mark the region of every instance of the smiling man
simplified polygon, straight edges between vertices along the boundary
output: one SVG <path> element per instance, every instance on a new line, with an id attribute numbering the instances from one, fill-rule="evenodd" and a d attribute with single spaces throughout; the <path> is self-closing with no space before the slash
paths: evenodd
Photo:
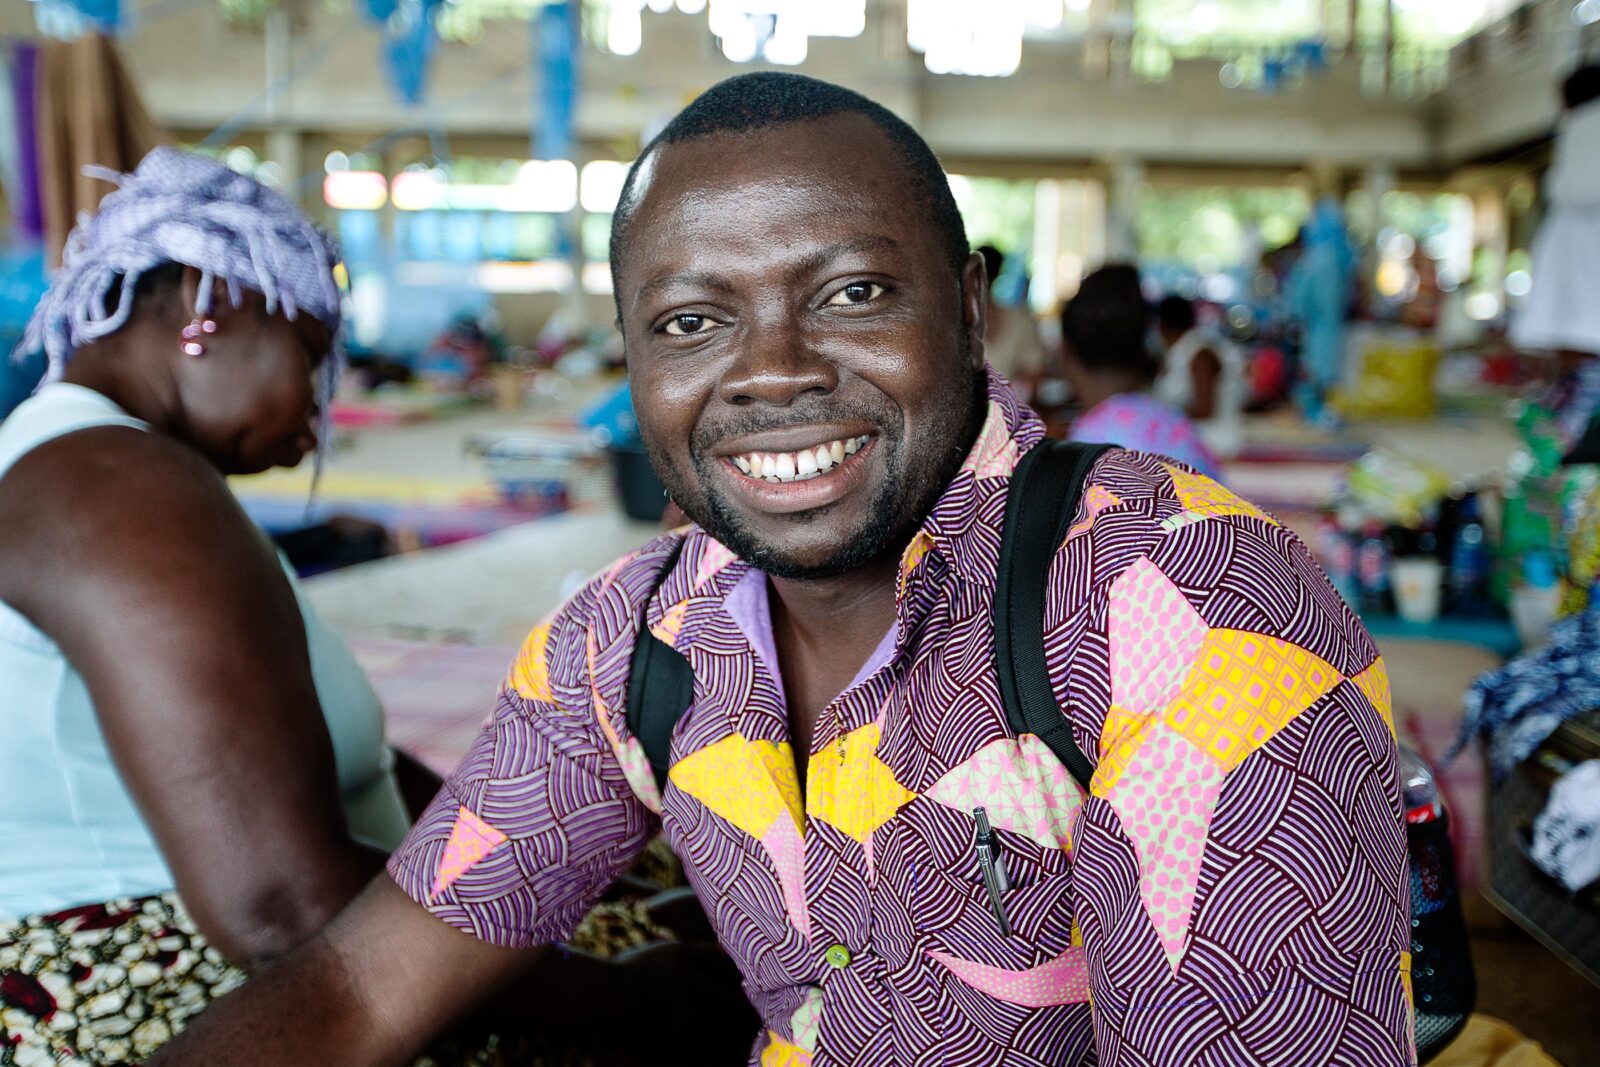
<path id="1" fill-rule="evenodd" d="M 477 742 L 379 881 L 314 943 L 212 1011 L 169 1051 L 173 1063 L 250 1062 L 236 1050 L 258 1042 L 260 1062 L 391 1062 L 529 963 L 531 948 L 561 941 L 660 826 L 674 846 L 763 1023 L 750 1056 L 761 1064 L 1398 1064 L 1411 1062 L 1404 852 L 1386 683 L 1374 645 L 1291 533 L 1213 483 L 1157 456 L 1112 451 L 1098 462 L 1048 578 L 1044 629 L 1055 694 L 1079 746 L 1098 763 L 1087 798 L 1038 738 L 1011 732 L 998 692 L 990 617 L 1008 479 L 1044 429 L 982 361 L 987 282 L 933 153 L 902 121 L 856 94 L 797 75 L 758 73 L 722 82 L 686 109 L 639 158 L 617 213 L 611 258 L 639 426 L 674 500 L 698 523 L 612 565 L 530 635 Z M 630 662 L 645 627 L 692 667 L 692 704 L 674 729 L 664 789 L 626 719 Z M 974 840 L 983 806 L 1007 880 L 997 901 L 986 893 Z M 610 1009 L 626 1028 L 641 1006 L 619 990 Z"/>

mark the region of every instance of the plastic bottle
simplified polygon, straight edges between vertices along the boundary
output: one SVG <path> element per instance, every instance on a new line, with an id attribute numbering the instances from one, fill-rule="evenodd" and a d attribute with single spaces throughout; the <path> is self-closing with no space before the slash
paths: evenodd
<path id="1" fill-rule="evenodd" d="M 1356 563 L 1359 609 L 1362 614 L 1382 614 L 1391 610 L 1389 566 L 1390 553 L 1380 524 L 1369 521 L 1363 529 L 1362 539 L 1356 553 Z"/>
<path id="2" fill-rule="evenodd" d="M 1403 742 L 1398 748 L 1398 770 L 1403 793 L 1403 802 L 1406 821 L 1410 823 L 1424 823 L 1438 819 L 1443 813 L 1443 807 L 1439 797 L 1435 776 L 1421 756 Z"/>
<path id="3" fill-rule="evenodd" d="M 1513 623 L 1523 647 L 1529 649 L 1544 645 L 1559 610 L 1562 594 L 1554 554 L 1544 550 L 1532 550 L 1524 557 L 1522 581 L 1512 591 L 1510 606 Z"/>
<path id="4" fill-rule="evenodd" d="M 1468 493 L 1460 501 L 1453 541 L 1450 550 L 1445 579 L 1447 610 L 1451 614 L 1470 617 L 1487 614 L 1487 585 L 1491 568 L 1491 559 L 1485 531 L 1480 518 L 1477 493 Z"/>

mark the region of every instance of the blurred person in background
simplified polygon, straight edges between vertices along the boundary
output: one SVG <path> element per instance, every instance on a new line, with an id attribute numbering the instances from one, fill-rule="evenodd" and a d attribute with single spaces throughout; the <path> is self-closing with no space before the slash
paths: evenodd
<path id="1" fill-rule="evenodd" d="M 1242 414 L 1248 391 L 1243 357 L 1238 348 L 1213 328 L 1199 323 L 1194 301 L 1171 294 L 1159 302 L 1156 309 L 1157 330 L 1165 350 L 1154 388 L 1154 396 L 1190 416 L 1210 451 L 1224 459 L 1236 457 L 1243 446 Z"/>
<path id="2" fill-rule="evenodd" d="M 1343 380 L 1345 372 L 1347 322 L 1356 274 L 1357 260 L 1346 230 L 1342 210 L 1334 199 L 1324 198 L 1317 203 L 1303 233 L 1303 248 L 1284 280 L 1284 295 L 1289 316 L 1301 327 L 1299 402 L 1303 413 L 1312 421 L 1321 420 L 1325 396 Z"/>
<path id="3" fill-rule="evenodd" d="M 1578 69 L 1565 80 L 1562 90 L 1565 109 L 1555 147 L 1553 162 L 1543 184 L 1548 207 L 1532 248 L 1533 288 L 1512 327 L 1511 341 L 1523 351 L 1557 353 L 1564 371 L 1600 353 L 1600 302 L 1595 299 L 1594 286 L 1600 275 L 1600 65 L 1589 64 Z"/>
<path id="4" fill-rule="evenodd" d="M 990 284 L 989 312 L 984 340 L 989 363 L 1018 389 L 1025 400 L 1044 368 L 1045 355 L 1036 325 L 1024 299 L 1016 306 L 1010 306 L 998 298 L 999 281 L 1005 260 L 1004 254 L 992 245 L 983 245 L 976 250 L 984 259 Z"/>
<path id="5" fill-rule="evenodd" d="M 1130 265 L 1107 265 L 1089 274 L 1061 313 L 1064 370 L 1084 411 L 1073 425 L 1072 440 L 1110 443 L 1134 450 L 1169 456 L 1212 478 L 1220 476 L 1220 463 L 1201 438 L 1194 422 L 1181 410 L 1151 394 L 1158 366 L 1150 351 L 1151 311 L 1143 296 L 1137 269 Z"/>
<path id="6" fill-rule="evenodd" d="M 217 163 L 170 149 L 156 149 L 132 175 L 103 175 L 121 186 L 69 239 L 64 264 L 37 309 L 23 346 L 48 358 L 47 382 L 0 425 L 0 527 L 8 531 L 0 581 L 0 856 L 0 1045 L 97 1064 L 144 1057 L 212 999 L 244 980 L 240 967 L 261 964 L 316 931 L 376 870 L 409 826 L 376 698 L 348 650 L 316 616 L 229 492 L 224 476 L 294 465 L 317 446 L 319 402 L 327 402 L 341 301 L 332 274 L 337 248 L 286 199 Z"/>

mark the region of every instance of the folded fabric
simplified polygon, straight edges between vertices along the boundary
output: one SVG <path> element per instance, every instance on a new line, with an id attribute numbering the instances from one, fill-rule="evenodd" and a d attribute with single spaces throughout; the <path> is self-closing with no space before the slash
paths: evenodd
<path id="1" fill-rule="evenodd" d="M 1448 764 L 1475 735 L 1484 739 L 1492 781 L 1498 783 L 1520 762 L 1528 757 L 1562 722 L 1600 706 L 1600 605 L 1557 623 L 1546 646 L 1508 662 L 1504 667 L 1485 673 L 1473 683 L 1464 700 L 1464 720 L 1461 733 L 1445 760 Z"/>

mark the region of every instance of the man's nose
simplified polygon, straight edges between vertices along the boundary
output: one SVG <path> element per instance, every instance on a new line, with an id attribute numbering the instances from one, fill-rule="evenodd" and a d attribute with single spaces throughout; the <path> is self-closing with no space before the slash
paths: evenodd
<path id="1" fill-rule="evenodd" d="M 792 318 L 786 317 L 754 322 L 745 327 L 737 357 L 721 380 L 720 391 L 723 401 L 733 404 L 760 403 L 775 406 L 787 406 L 807 393 L 828 394 L 838 388 L 837 368 L 815 348 Z"/>

